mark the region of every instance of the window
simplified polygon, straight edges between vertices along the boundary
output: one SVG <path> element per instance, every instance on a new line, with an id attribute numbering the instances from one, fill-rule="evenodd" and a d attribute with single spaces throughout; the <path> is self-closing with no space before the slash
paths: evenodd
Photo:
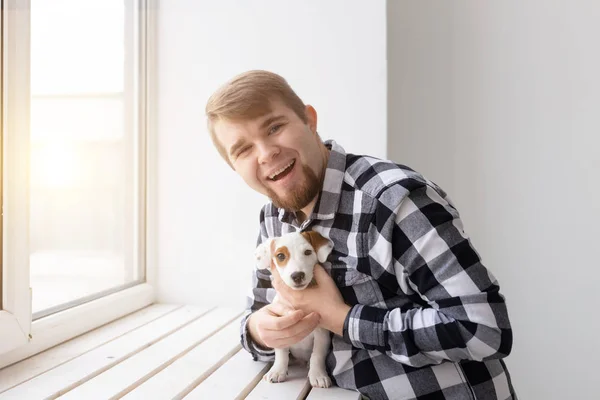
<path id="1" fill-rule="evenodd" d="M 143 258 L 139 256 L 143 243 L 140 233 L 140 215 L 143 211 L 139 171 L 141 137 L 138 123 L 139 103 L 137 57 L 134 13 L 127 14 L 124 0 L 83 1 L 79 0 L 31 0 L 31 60 L 30 223 L 30 266 L 33 316 L 37 318 L 108 292 L 144 281 Z"/>
<path id="2" fill-rule="evenodd" d="M 47 321 L 58 318 L 66 324 L 77 315 L 85 317 L 72 332 L 101 324 L 149 303 L 152 299 L 151 288 L 146 282 L 148 199 L 148 110 L 150 106 L 152 15 L 148 0 L 3 0 L 2 175 L 2 196 L 5 208 L 3 227 L 3 245 L 0 317 L 0 354 L 27 343 L 43 348 L 44 326 L 56 326 Z M 114 308 L 92 315 L 86 312 L 110 301 Z M 138 297 L 134 302 L 127 296 L 127 292 Z M 52 341 L 62 335 L 54 331 Z"/>

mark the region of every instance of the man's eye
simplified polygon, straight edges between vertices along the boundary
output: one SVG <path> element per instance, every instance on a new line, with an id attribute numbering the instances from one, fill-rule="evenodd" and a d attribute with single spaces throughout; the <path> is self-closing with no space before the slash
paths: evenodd
<path id="1" fill-rule="evenodd" d="M 308 256 L 312 254 L 312 251 L 311 250 L 307 250 L 303 253 L 307 256 Z"/>
<path id="2" fill-rule="evenodd" d="M 244 155 L 250 148 L 251 147 L 244 147 L 246 148 L 242 148 L 237 154 L 237 157 Z"/>
<path id="3" fill-rule="evenodd" d="M 273 125 L 269 130 L 269 134 L 273 134 L 277 132 L 282 126 L 282 124 L 275 124 L 277 125 Z"/>
<path id="4" fill-rule="evenodd" d="M 286 257 L 283 253 L 280 253 L 276 255 L 277 259 L 280 261 L 284 261 Z"/>

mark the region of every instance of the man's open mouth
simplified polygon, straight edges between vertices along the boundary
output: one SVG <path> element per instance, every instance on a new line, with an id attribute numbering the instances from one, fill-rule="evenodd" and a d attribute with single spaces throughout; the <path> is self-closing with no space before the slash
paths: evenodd
<path id="1" fill-rule="evenodd" d="M 272 181 L 276 181 L 281 179 L 288 175 L 293 169 L 293 168 L 295 164 L 295 160 L 291 160 L 287 165 L 283 167 L 279 170 L 272 174 L 268 176 L 268 179 Z"/>

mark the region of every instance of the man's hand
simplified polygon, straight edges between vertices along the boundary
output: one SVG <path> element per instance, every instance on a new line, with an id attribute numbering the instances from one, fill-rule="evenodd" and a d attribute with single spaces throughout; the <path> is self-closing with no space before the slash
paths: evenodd
<path id="1" fill-rule="evenodd" d="M 340 292 L 335 283 L 319 263 L 314 268 L 314 278 L 317 284 L 316 286 L 307 288 L 303 290 L 295 290 L 286 285 L 282 280 L 276 268 L 272 268 L 273 278 L 272 284 L 279 296 L 289 303 L 294 309 L 301 310 L 307 313 L 318 313 L 321 317 L 320 325 L 324 328 L 332 332 L 341 336 L 343 333 L 343 327 L 345 319 L 351 307 L 345 304 Z"/>
<path id="2" fill-rule="evenodd" d="M 265 348 L 283 348 L 288 347 L 299 342 L 307 336 L 319 325 L 319 313 L 307 313 L 301 310 L 295 310 L 281 303 L 274 303 L 265 306 L 252 314 L 249 318 L 248 323 L 249 332 L 254 342 Z"/>

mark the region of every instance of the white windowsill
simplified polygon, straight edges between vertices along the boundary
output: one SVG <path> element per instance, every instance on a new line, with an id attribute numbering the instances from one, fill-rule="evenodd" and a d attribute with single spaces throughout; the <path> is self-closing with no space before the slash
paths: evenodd
<path id="1" fill-rule="evenodd" d="M 239 335 L 241 308 L 155 304 L 19 363 L 0 370 L 0 398 L 31 399 L 112 399 L 121 398 L 130 400 L 137 399 L 256 399 L 359 400 L 360 396 L 357 392 L 331 387 L 326 389 L 312 388 L 307 378 L 306 365 L 291 364 L 286 382 L 273 384 L 261 379 L 272 364 L 253 361 L 251 356 L 241 348 Z"/>
<path id="2" fill-rule="evenodd" d="M 150 284 L 144 283 L 104 297 L 37 320 L 32 323 L 32 336 L 29 343 L 10 352 L 0 355 L 0 368 L 17 362 L 84 333 L 136 311 L 153 303 L 154 299 L 154 289 Z"/>

